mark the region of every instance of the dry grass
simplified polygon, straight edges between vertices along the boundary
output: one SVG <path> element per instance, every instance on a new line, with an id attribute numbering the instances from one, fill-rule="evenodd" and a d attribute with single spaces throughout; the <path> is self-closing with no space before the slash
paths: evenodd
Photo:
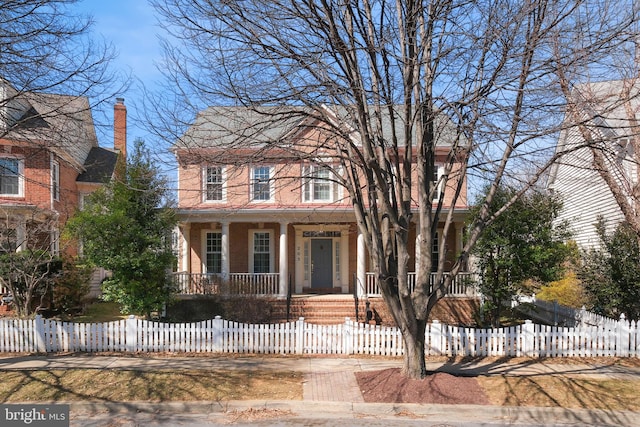
<path id="1" fill-rule="evenodd" d="M 241 371 L 214 372 L 206 371 L 152 371 L 94 370 L 73 369 L 67 370 L 33 371 L 3 371 L 0 386 L 0 402 L 55 401 L 146 401 L 156 402 L 177 401 L 213 401 L 262 399 L 285 400 L 300 400 L 302 396 L 302 374 L 294 372 Z"/>
<path id="2" fill-rule="evenodd" d="M 189 371 L 137 371 L 115 370 L 71 369 L 67 370 L 43 370 L 3 371 L 0 383 L 0 402 L 53 401 L 146 401 L 157 402 L 180 401 L 216 401 L 239 400 L 301 400 L 304 375 L 299 372 L 248 371 L 244 370 L 220 371 L 193 370 Z M 580 377 L 544 375 L 500 376 L 481 376 L 476 378 L 492 405 L 552 407 L 640 411 L 640 380 L 624 379 L 599 379 Z M 269 414 L 250 414 L 263 417 Z M 248 414 L 237 414 L 244 417 Z"/>
<path id="3" fill-rule="evenodd" d="M 575 408 L 588 409 L 627 410 L 640 411 L 640 380 L 606 380 L 587 378 L 578 378 L 566 376 L 536 375 L 538 376 L 490 376 L 478 377 L 478 382 L 485 391 L 492 405 L 503 406 L 519 406 Z"/>

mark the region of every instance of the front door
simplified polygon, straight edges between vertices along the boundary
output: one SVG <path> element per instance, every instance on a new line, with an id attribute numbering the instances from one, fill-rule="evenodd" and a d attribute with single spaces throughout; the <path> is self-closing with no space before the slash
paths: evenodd
<path id="1" fill-rule="evenodd" d="M 311 287 L 316 289 L 321 288 L 333 288 L 332 274 L 333 270 L 332 262 L 333 254 L 333 243 L 332 239 L 311 239 Z"/>

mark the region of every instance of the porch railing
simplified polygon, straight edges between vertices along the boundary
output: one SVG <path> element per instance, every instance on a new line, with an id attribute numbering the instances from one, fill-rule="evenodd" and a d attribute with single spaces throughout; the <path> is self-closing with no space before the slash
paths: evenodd
<path id="1" fill-rule="evenodd" d="M 220 274 L 202 274 L 182 272 L 174 273 L 174 279 L 178 289 L 178 293 L 184 295 L 213 295 L 217 294 L 232 295 L 279 295 L 279 273 L 231 273 L 226 280 Z"/>
<path id="2" fill-rule="evenodd" d="M 461 272 L 456 275 L 451 284 L 446 295 L 454 297 L 463 297 L 478 296 L 478 287 L 477 287 L 479 278 L 477 274 L 468 272 Z M 366 275 L 366 292 L 368 296 L 380 296 L 380 289 L 377 282 L 377 277 L 375 273 L 367 272 Z M 415 289 L 416 273 L 413 272 L 408 274 L 408 279 L 409 287 L 412 292 Z M 433 288 L 436 274 L 432 273 L 430 277 L 430 287 Z"/>

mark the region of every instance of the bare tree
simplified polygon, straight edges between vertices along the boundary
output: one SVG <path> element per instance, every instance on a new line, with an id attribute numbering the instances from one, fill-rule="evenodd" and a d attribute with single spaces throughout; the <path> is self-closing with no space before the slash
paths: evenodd
<path id="1" fill-rule="evenodd" d="M 556 71 L 559 65 L 585 70 L 602 61 L 632 36 L 631 27 L 635 19 L 633 2 L 550 0 L 491 0 L 482 2 L 435 0 L 260 1 L 212 1 L 152 0 L 155 7 L 162 15 L 172 42 L 165 42 L 167 86 L 172 99 L 155 97 L 157 134 L 176 139 L 199 110 L 208 105 L 239 105 L 264 115 L 260 126 L 291 120 L 293 114 L 310 115 L 322 129 L 332 133 L 331 143 L 301 141 L 295 146 L 271 141 L 270 147 L 292 156 L 333 165 L 333 177 L 346 188 L 381 287 L 382 295 L 401 331 L 405 346 L 404 373 L 417 378 L 425 376 L 424 337 L 429 313 L 465 263 L 482 230 L 538 180 L 561 153 L 552 153 L 566 103 Z M 438 259 L 432 259 L 431 244 L 439 224 L 444 224 L 443 243 L 452 231 L 452 219 L 456 204 L 466 205 L 464 188 L 467 182 L 490 188 L 450 274 L 445 274 L 445 250 L 440 249 Z M 521 191 L 496 212 L 489 209 L 502 179 L 524 177 Z M 409 224 L 417 222 L 419 261 L 415 288 L 412 292 L 407 281 L 409 254 Z M 228 140 L 226 148 L 245 145 L 251 138 L 251 129 Z M 444 173 L 434 181 L 435 157 L 445 151 Z M 264 114 L 264 106 L 286 106 L 287 113 Z M 436 287 L 429 288 L 430 272 L 436 271 Z M 192 146 L 193 156 L 201 154 L 200 147 Z"/>
<path id="2" fill-rule="evenodd" d="M 51 304 L 52 288 L 57 274 L 61 272 L 62 265 L 52 247 L 59 245 L 58 236 L 52 232 L 58 220 L 46 212 L 34 208 L 24 213 L 21 219 L 23 226 L 17 223 L 9 216 L 4 216 L 0 222 L 0 287 L 6 289 L 13 298 L 12 302 L 16 309 L 18 316 L 25 317 L 45 309 Z"/>
<path id="3" fill-rule="evenodd" d="M 57 0 L 52 1 L 32 0 L 19 1 L 5 0 L 0 2 L 0 124 L 0 139 L 10 133 L 12 137 L 26 140 L 45 139 L 51 144 L 65 145 L 67 139 L 68 125 L 65 130 L 46 128 L 44 123 L 52 120 L 74 122 L 78 114 L 105 102 L 126 87 L 127 79 L 114 73 L 109 66 L 115 54 L 111 46 L 92 37 L 90 33 L 92 22 L 90 17 L 80 15 L 72 9 L 77 1 Z M 89 106 L 76 101 L 77 96 L 83 96 L 92 100 Z M 52 98 L 47 94 L 70 95 L 66 102 L 61 102 L 60 97 Z"/>
<path id="4" fill-rule="evenodd" d="M 570 67 L 558 67 L 556 72 L 564 94 L 567 100 L 567 113 L 568 121 L 576 125 L 566 131 L 560 142 L 561 149 L 575 151 L 565 162 L 575 168 L 589 169 L 595 172 L 604 182 L 610 191 L 624 219 L 635 232 L 640 240 L 640 166 L 640 123 L 638 117 L 640 110 L 640 78 L 638 67 L 640 50 L 636 41 L 620 48 L 619 57 L 622 61 L 613 61 L 610 65 L 616 68 L 618 79 L 599 81 L 586 79 L 580 84 L 574 85 L 576 71 Z M 617 224 L 615 220 L 605 223 L 608 230 L 612 231 Z"/>

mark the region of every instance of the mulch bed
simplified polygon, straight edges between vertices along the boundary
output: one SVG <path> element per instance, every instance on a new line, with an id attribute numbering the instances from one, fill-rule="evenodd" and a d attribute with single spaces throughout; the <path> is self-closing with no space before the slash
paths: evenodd
<path id="1" fill-rule="evenodd" d="M 408 403 L 455 404 L 466 404 L 489 405 L 489 399 L 474 377 L 463 377 L 439 372 L 430 374 L 422 380 L 410 379 L 403 375 L 400 368 L 391 368 L 379 371 L 366 371 L 354 373 L 365 402 Z"/>

